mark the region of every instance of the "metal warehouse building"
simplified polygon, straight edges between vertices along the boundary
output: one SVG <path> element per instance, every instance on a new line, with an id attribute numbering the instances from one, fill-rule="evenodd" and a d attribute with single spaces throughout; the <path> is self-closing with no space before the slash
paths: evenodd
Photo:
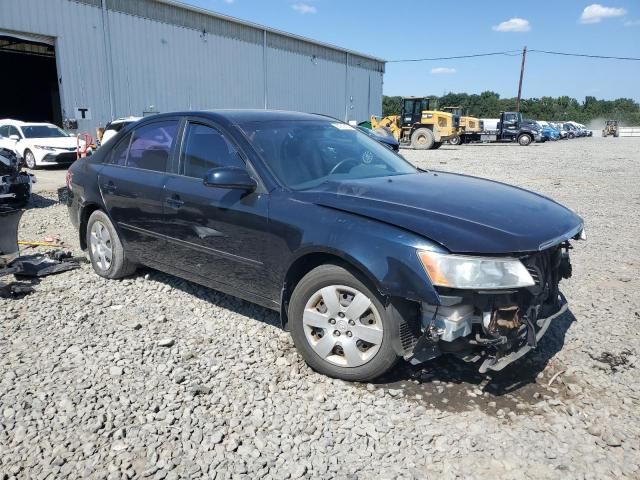
<path id="1" fill-rule="evenodd" d="M 47 120 L 59 124 L 68 119 L 78 119 L 78 130 L 91 131 L 117 117 L 179 110 L 225 108 L 263 108 L 293 110 L 326 114 L 346 120 L 366 120 L 371 114 L 381 114 L 384 61 L 379 59 L 167 0 L 0 0 L 0 64 L 4 66 L 0 81 L 0 118 L 8 117 L 28 121 Z"/>

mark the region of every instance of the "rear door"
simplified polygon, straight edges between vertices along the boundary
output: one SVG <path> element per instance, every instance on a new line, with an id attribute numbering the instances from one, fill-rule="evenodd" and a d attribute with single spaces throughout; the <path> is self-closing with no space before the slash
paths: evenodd
<path id="1" fill-rule="evenodd" d="M 108 213 L 119 231 L 129 253 L 140 259 L 149 258 L 155 261 L 161 260 L 165 242 L 163 191 L 167 178 L 167 172 L 172 172 L 179 127 L 179 117 L 159 120 L 142 124 L 117 142 L 99 175 L 99 184 Z"/>
<path id="2" fill-rule="evenodd" d="M 265 233 L 268 226 L 268 209 L 269 195 L 259 188 L 254 192 L 225 188 L 206 186 L 202 180 L 211 168 L 230 166 L 244 168 L 253 172 L 233 140 L 214 124 L 194 119 L 188 121 L 184 129 L 178 174 L 170 177 L 167 182 L 165 192 L 165 220 L 170 231 L 167 248 L 167 252 L 177 268 L 187 271 L 212 283 L 225 285 L 260 296 L 265 296 L 273 290 L 267 286 L 269 277 L 264 273 Z"/>

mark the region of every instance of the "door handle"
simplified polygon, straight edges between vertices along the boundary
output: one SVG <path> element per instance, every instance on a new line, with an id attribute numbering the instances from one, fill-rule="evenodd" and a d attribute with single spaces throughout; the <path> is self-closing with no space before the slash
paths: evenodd
<path id="1" fill-rule="evenodd" d="M 115 193 L 117 191 L 118 187 L 111 181 L 110 181 L 103 187 L 106 193 L 111 194 Z"/>
<path id="2" fill-rule="evenodd" d="M 167 198 L 165 202 L 169 207 L 177 209 L 183 206 L 185 202 L 181 200 L 179 195 L 174 194 L 171 197 Z"/>

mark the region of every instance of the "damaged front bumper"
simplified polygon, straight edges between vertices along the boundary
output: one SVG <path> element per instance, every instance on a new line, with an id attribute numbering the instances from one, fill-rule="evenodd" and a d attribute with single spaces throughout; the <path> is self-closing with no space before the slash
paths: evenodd
<path id="1" fill-rule="evenodd" d="M 567 311 L 568 307 L 566 299 L 559 290 L 559 280 L 572 276 L 568 253 L 570 245 L 566 242 L 547 250 L 529 255 L 521 259 L 534 280 L 535 285 L 509 290 L 464 290 L 445 288 L 438 288 L 440 305 L 421 304 L 420 335 L 415 344 L 404 356 L 413 364 L 419 364 L 444 354 L 452 354 L 466 361 L 479 364 L 479 372 L 484 373 L 490 370 L 498 371 L 522 357 L 535 348 L 553 321 Z"/>
<path id="2" fill-rule="evenodd" d="M 540 340 L 545 334 L 552 321 L 565 313 L 568 309 L 568 304 L 565 298 L 561 294 L 561 305 L 558 311 L 545 318 L 538 319 L 536 322 L 538 329 L 535 333 L 535 342 L 525 344 L 519 349 L 499 358 L 486 358 L 479 368 L 479 373 L 484 373 L 489 370 L 499 371 L 525 355 L 531 350 L 535 348 Z"/>

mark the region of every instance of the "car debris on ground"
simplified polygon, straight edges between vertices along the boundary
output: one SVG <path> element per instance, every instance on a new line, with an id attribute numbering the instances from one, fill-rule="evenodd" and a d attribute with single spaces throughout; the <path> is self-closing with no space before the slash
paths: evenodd
<path id="1" fill-rule="evenodd" d="M 17 209 L 6 209 L 0 210 L 0 278 L 12 275 L 19 280 L 34 278 L 39 278 L 79 268 L 80 264 L 78 259 L 74 258 L 72 252 L 59 249 L 51 250 L 45 252 L 19 256 L 19 243 L 17 239 L 18 225 L 24 211 Z M 19 281 L 6 284 L 0 283 L 0 296 L 5 298 L 25 295 L 34 291 L 31 285 Z M 57 245 L 57 243 L 49 242 L 42 245 Z"/>

